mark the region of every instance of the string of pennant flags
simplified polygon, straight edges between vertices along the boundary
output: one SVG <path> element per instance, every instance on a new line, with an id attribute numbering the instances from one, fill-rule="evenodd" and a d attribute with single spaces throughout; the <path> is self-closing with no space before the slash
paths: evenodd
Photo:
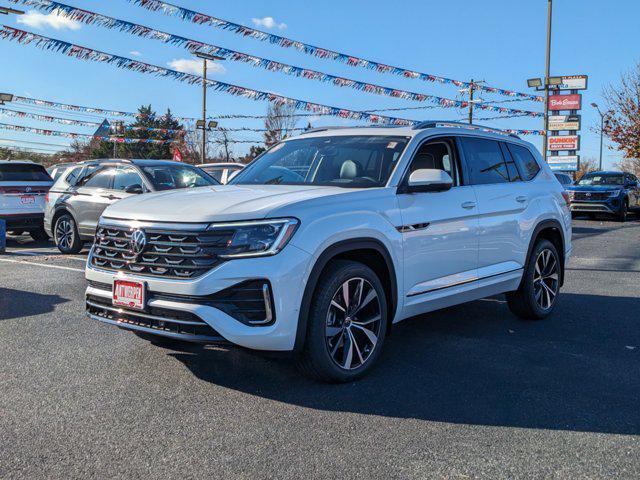
<path id="1" fill-rule="evenodd" d="M 100 62 L 110 64 L 120 68 L 161 77 L 172 78 L 181 82 L 193 85 L 205 82 L 208 87 L 217 91 L 258 101 L 266 101 L 278 104 L 286 104 L 300 110 L 347 119 L 367 121 L 378 124 L 397 125 L 413 125 L 419 121 L 335 107 L 293 98 L 209 79 L 205 79 L 201 76 L 178 71 L 143 62 L 55 39 L 5 25 L 0 31 L 0 38 L 26 45 L 32 44 L 40 49 L 57 53 L 82 60 Z"/>
<path id="2" fill-rule="evenodd" d="M 128 0 L 129 2 L 151 11 L 158 11 L 167 15 L 176 17 L 188 22 L 222 29 L 242 36 L 268 42 L 283 48 L 294 48 L 303 53 L 320 58 L 333 60 L 354 67 L 358 67 L 376 71 L 380 73 L 388 73 L 408 78 L 453 85 L 460 88 L 472 88 L 490 93 L 537 102 L 544 102 L 543 97 L 526 93 L 456 80 L 445 77 L 415 71 L 378 62 L 316 46 L 259 30 L 250 27 L 225 20 L 206 14 L 181 7 L 171 3 L 159 0 Z"/>
<path id="3" fill-rule="evenodd" d="M 184 37 L 153 29 L 149 27 L 78 8 L 52 0 L 12 0 L 13 2 L 35 7 L 49 13 L 54 12 L 67 18 L 87 24 L 100 26 L 109 29 L 115 29 L 145 38 L 155 39 L 167 44 L 184 47 L 192 53 L 200 52 L 212 55 L 218 55 L 232 61 L 245 63 L 257 68 L 330 84 L 337 86 L 350 88 L 367 93 L 419 102 L 430 102 L 445 108 L 464 108 L 468 107 L 468 102 L 445 98 L 433 95 L 392 88 L 342 77 L 279 62 L 214 45 L 201 42 Z M 514 109 L 492 105 L 477 103 L 475 107 L 482 110 L 503 113 L 540 117 L 544 113 L 518 109 Z"/>
<path id="4" fill-rule="evenodd" d="M 96 139 L 107 142 L 134 144 L 153 144 L 164 145 L 173 143 L 173 140 L 140 139 L 138 138 L 126 138 L 110 136 L 105 136 L 86 134 L 71 132 L 66 132 L 54 130 L 42 129 L 12 124 L 0 123 L 0 129 L 14 131 L 37 134 L 37 135 L 58 137 L 74 139 L 86 138 L 89 139 Z"/>

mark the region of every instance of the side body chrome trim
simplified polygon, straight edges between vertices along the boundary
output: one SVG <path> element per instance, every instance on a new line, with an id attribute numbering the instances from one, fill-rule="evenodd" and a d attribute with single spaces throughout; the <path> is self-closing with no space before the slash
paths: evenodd
<path id="1" fill-rule="evenodd" d="M 412 297 L 442 290 L 475 282 L 480 281 L 499 276 L 517 272 L 524 269 L 521 268 L 512 270 L 498 273 L 481 277 L 474 277 L 463 280 L 458 282 L 454 282 L 449 284 L 421 291 L 408 294 L 407 297 Z"/>
<path id="2" fill-rule="evenodd" d="M 427 229 L 430 225 L 430 223 L 426 222 L 424 223 L 419 223 L 410 225 L 406 225 L 398 226 L 395 228 L 401 233 L 406 233 L 414 231 Z"/>

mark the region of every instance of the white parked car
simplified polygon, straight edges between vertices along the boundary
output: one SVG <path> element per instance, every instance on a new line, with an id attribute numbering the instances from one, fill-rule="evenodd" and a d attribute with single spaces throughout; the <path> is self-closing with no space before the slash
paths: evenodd
<path id="1" fill-rule="evenodd" d="M 45 198 L 53 182 L 43 165 L 27 161 L 0 161 L 0 219 L 5 220 L 7 231 L 14 234 L 28 233 L 36 240 L 44 240 L 48 239 L 43 223 L 44 216 Z"/>
<path id="2" fill-rule="evenodd" d="M 201 164 L 197 166 L 213 177 L 222 184 L 226 184 L 246 166 L 242 164 L 230 162 L 224 163 L 215 163 Z"/>
<path id="3" fill-rule="evenodd" d="M 251 349 L 292 352 L 304 371 L 326 381 L 350 381 L 366 373 L 378 359 L 391 325 L 415 315 L 505 292 L 511 311 L 522 318 L 541 319 L 553 312 L 564 277 L 564 268 L 571 251 L 571 219 L 565 191 L 531 144 L 499 131 L 450 123 L 426 122 L 415 127 L 319 129 L 279 143 L 241 172 L 229 185 L 133 197 L 114 204 L 103 213 L 87 266 L 87 312 L 90 318 L 157 338 L 211 342 L 227 341 Z"/>

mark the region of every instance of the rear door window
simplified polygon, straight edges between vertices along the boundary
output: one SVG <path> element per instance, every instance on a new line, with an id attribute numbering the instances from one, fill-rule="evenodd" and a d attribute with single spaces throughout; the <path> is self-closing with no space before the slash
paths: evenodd
<path id="1" fill-rule="evenodd" d="M 464 137 L 459 137 L 463 146 L 464 154 L 469 172 L 470 179 L 470 183 L 474 185 L 506 183 L 510 181 L 506 163 L 499 143 L 494 140 L 482 138 Z"/>
<path id="2" fill-rule="evenodd" d="M 507 144 L 507 147 L 518 168 L 522 175 L 523 180 L 527 181 L 534 178 L 540 170 L 540 167 L 531 153 L 528 149 L 519 145 L 511 144 Z"/>
<path id="3" fill-rule="evenodd" d="M 11 181 L 20 182 L 32 182 L 53 181 L 44 167 L 37 164 L 5 163 L 0 165 L 0 181 L 5 182 Z"/>

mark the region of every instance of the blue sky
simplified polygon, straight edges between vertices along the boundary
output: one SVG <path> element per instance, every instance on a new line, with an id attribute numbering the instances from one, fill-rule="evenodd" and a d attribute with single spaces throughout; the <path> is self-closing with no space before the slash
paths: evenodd
<path id="1" fill-rule="evenodd" d="M 172 0 L 179 5 L 254 27 L 253 19 L 273 18 L 257 28 L 323 47 L 406 68 L 462 80 L 485 80 L 487 85 L 527 92 L 526 78 L 543 75 L 547 2 L 543 0 L 428 1 L 406 0 L 395 3 L 372 0 L 305 2 L 288 0 L 227 2 Z M 4 69 L 0 78 L 0 91 L 61 102 L 130 111 L 150 102 L 158 112 L 170 107 L 176 115 L 199 116 L 202 95 L 199 87 L 119 69 L 109 65 L 83 61 L 0 40 L 0 57 Z M 617 0 L 614 8 L 600 0 L 555 0 L 552 74 L 589 74 L 589 89 L 583 95 L 582 157 L 598 157 L 599 136 L 590 129 L 600 120 L 590 103 L 601 102 L 602 87 L 614 82 L 638 60 L 640 1 Z M 393 87 L 452 98 L 462 98 L 457 88 L 372 72 L 321 59 L 209 27 L 196 25 L 140 8 L 124 0 L 69 0 L 65 3 L 225 47 L 324 72 Z M 425 104 L 384 97 L 258 69 L 228 60 L 210 78 L 315 102 L 353 109 L 409 107 Z M 169 62 L 193 59 L 184 49 L 110 30 L 83 25 L 76 29 L 56 22 L 28 22 L 33 25 L 18 24 L 16 15 L 0 19 L 5 24 L 123 56 L 133 56 L 145 62 L 166 66 Z M 210 91 L 209 106 L 211 114 L 265 114 L 266 104 Z M 425 118 L 462 119 L 466 113 L 453 109 L 398 112 L 398 116 L 419 119 Z M 542 129 L 542 119 L 515 118 L 480 122 L 501 128 Z M 33 120 L 0 117 L 1 122 L 92 134 L 89 128 L 42 123 Z M 35 142 L 68 143 L 64 140 L 0 130 L 0 139 L 21 139 Z M 541 110 L 541 103 L 519 102 L 504 105 L 531 110 Z M 228 120 L 223 125 L 260 127 L 260 121 Z M 353 123 L 325 117 L 314 121 L 314 126 Z M 618 159 L 618 153 L 605 149 L 605 166 L 610 166 Z M 247 132 L 234 136 L 243 140 L 259 139 L 259 134 Z M 486 94 L 484 100 L 501 100 L 505 98 Z M 495 116 L 488 112 L 477 112 L 480 117 Z M 526 137 L 539 147 L 539 138 Z M 246 149 L 237 145 L 236 154 Z"/>

